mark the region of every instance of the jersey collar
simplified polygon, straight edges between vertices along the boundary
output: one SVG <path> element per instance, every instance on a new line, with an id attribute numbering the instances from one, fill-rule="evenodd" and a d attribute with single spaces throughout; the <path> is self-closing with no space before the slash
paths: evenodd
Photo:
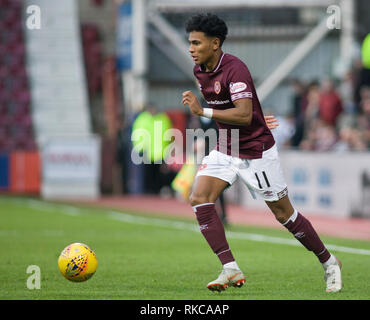
<path id="1" fill-rule="evenodd" d="M 223 58 L 225 54 L 222 50 L 221 53 L 221 54 L 218 62 L 215 68 L 211 71 L 210 72 L 210 73 L 214 73 L 215 72 L 219 69 L 222 62 Z M 199 68 L 200 71 L 205 72 L 204 67 L 203 69 L 203 65 L 200 65 Z"/>

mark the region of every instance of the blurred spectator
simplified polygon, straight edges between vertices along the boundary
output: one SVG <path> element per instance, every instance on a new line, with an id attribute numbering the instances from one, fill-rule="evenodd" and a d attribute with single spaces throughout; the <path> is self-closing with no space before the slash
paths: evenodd
<path id="1" fill-rule="evenodd" d="M 297 120 L 292 117 L 288 116 L 286 117 L 276 116 L 276 118 L 279 124 L 279 126 L 273 130 L 271 130 L 272 135 L 273 134 L 277 147 L 279 150 L 285 148 L 292 146 L 293 146 L 292 141 L 296 137 L 295 134 L 297 129 L 297 125 L 298 125 L 296 121 Z M 302 131 L 302 138 L 303 136 L 303 129 Z M 299 126 L 297 130 L 300 130 Z M 303 115 L 302 118 L 303 119 Z"/>
<path id="2" fill-rule="evenodd" d="M 342 103 L 343 111 L 338 118 L 337 123 L 337 128 L 340 140 L 342 135 L 340 133 L 342 129 L 351 128 L 355 126 L 356 119 L 356 115 L 358 111 L 357 107 L 354 100 L 355 82 L 355 74 L 352 69 L 345 74 L 341 82 L 338 89 L 340 97 Z"/>
<path id="3" fill-rule="evenodd" d="M 319 151 L 328 151 L 332 149 L 336 143 L 337 141 L 337 137 L 335 127 L 331 125 L 322 122 L 318 122 L 317 127 L 315 133 L 315 137 L 314 150 Z"/>
<path id="4" fill-rule="evenodd" d="M 359 105 L 360 109 L 359 107 L 359 114 L 361 111 L 361 105 L 362 101 L 363 101 L 370 98 L 370 86 L 363 86 L 361 89 L 360 93 L 360 97 L 361 99 Z"/>
<path id="5" fill-rule="evenodd" d="M 370 95 L 369 97 L 365 97 L 361 102 L 361 113 L 358 118 L 358 127 L 361 132 L 362 138 L 367 149 L 370 149 Z M 370 94 L 370 89 L 369 92 Z"/>
<path id="6" fill-rule="evenodd" d="M 305 139 L 301 142 L 300 149 L 310 151 L 328 151 L 333 148 L 337 141 L 337 136 L 336 132 L 335 127 L 327 124 L 320 119 L 316 119 L 316 120 L 310 123 L 310 127 L 307 130 Z"/>
<path id="7" fill-rule="evenodd" d="M 342 128 L 341 128 L 339 132 L 339 139 L 337 143 L 333 146 L 333 150 L 336 151 L 364 151 L 366 150 L 366 146 L 362 138 L 362 134 L 361 134 L 360 130 L 347 126 Z"/>
<path id="8" fill-rule="evenodd" d="M 355 86 L 355 92 L 354 96 L 356 105 L 359 106 L 361 102 L 362 98 L 361 96 L 361 92 L 364 87 L 370 87 L 370 69 L 365 68 L 363 65 L 361 60 L 360 59 L 355 62 L 356 77 Z"/>
<path id="9" fill-rule="evenodd" d="M 159 194 L 161 187 L 161 168 L 164 158 L 164 153 L 166 146 L 171 142 L 164 139 L 164 133 L 173 127 L 169 116 L 163 112 L 158 112 L 157 108 L 151 104 L 145 108 L 145 110 L 138 115 L 133 124 L 132 129 L 133 133 L 137 130 L 143 130 L 145 134 L 139 134 L 133 141 L 134 149 L 144 157 L 145 161 L 144 169 L 145 171 L 144 176 L 145 194 Z M 159 136 L 163 139 L 158 139 Z"/>
<path id="10" fill-rule="evenodd" d="M 122 189 L 123 193 L 134 194 L 142 194 L 145 192 L 144 187 L 144 163 L 137 164 L 132 161 L 131 155 L 141 153 L 142 156 L 142 150 L 137 152 L 133 150 L 133 144 L 131 139 L 133 123 L 134 123 L 138 116 L 138 114 L 129 114 L 125 116 L 125 121 L 120 121 L 118 130 L 117 134 L 116 157 L 118 163 L 122 169 L 121 173 L 122 183 Z"/>
<path id="11" fill-rule="evenodd" d="M 320 119 L 324 121 L 327 124 L 335 127 L 337 122 L 338 117 L 343 110 L 342 103 L 340 98 L 334 87 L 333 81 L 330 79 L 324 79 L 321 84 L 321 90 L 319 96 L 319 115 Z"/>
<path id="12" fill-rule="evenodd" d="M 366 87 L 362 87 L 360 94 L 360 101 L 357 113 L 350 114 L 346 113 L 341 119 L 338 128 L 339 142 L 334 146 L 334 150 L 339 151 L 361 151 L 370 150 L 370 89 Z"/>
<path id="13" fill-rule="evenodd" d="M 130 188 L 129 187 L 129 177 L 131 162 L 130 158 L 131 154 L 132 147 L 131 138 L 131 125 L 127 120 L 126 122 L 122 121 L 119 126 L 117 136 L 117 161 L 120 166 L 121 171 L 122 185 L 122 193 L 125 194 L 129 193 Z"/>
<path id="14" fill-rule="evenodd" d="M 320 91 L 318 83 L 314 80 L 308 87 L 307 91 L 307 95 L 306 99 L 307 99 L 305 108 L 304 109 L 304 127 L 307 134 L 307 130 L 311 125 L 311 123 L 319 117 L 319 109 Z"/>
<path id="15" fill-rule="evenodd" d="M 370 149 L 370 88 L 363 86 L 359 92 L 359 105 L 357 108 L 353 94 L 355 89 L 355 74 L 350 70 L 342 80 L 337 93 L 334 87 L 333 80 L 329 79 L 322 80 L 320 88 L 315 81 L 310 84 L 307 90 L 307 105 L 304 111 L 304 137 L 299 146 L 300 150 L 323 151 L 364 151 Z"/>
<path id="16" fill-rule="evenodd" d="M 304 129 L 303 133 L 303 137 L 300 142 L 299 148 L 305 150 L 313 150 L 313 146 L 315 138 L 314 137 L 314 124 L 318 118 L 319 108 L 319 87 L 317 82 L 314 81 L 308 85 L 306 92 L 306 99 L 302 109 L 303 111 L 303 125 Z"/>
<path id="17" fill-rule="evenodd" d="M 294 124 L 294 133 L 291 139 L 291 147 L 298 147 L 301 142 L 303 138 L 305 128 L 304 127 L 304 110 L 307 102 L 306 99 L 306 90 L 304 84 L 298 80 L 294 80 L 292 84 L 293 90 L 293 99 L 292 103 L 293 107 L 292 113 Z M 279 123 L 280 121 L 282 119 L 279 119 Z"/>
<path id="18" fill-rule="evenodd" d="M 342 105 L 344 113 L 349 115 L 353 115 L 356 111 L 356 106 L 354 100 L 354 74 L 352 70 L 347 72 L 341 81 L 338 90 L 339 95 L 342 102 Z"/>

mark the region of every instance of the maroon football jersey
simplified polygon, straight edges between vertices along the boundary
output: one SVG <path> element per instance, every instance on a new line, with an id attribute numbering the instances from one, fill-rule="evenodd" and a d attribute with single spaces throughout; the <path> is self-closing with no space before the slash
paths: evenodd
<path id="1" fill-rule="evenodd" d="M 250 125 L 235 125 L 216 122 L 220 133 L 217 144 L 216 150 L 231 155 L 235 155 L 235 150 L 231 146 L 235 147 L 235 141 L 231 138 L 236 136 L 232 133 L 232 129 L 239 129 L 239 138 L 237 142 L 239 145 L 238 155 L 240 158 L 251 159 L 261 158 L 263 151 L 268 149 L 273 146 L 275 142 L 273 136 L 266 124 L 264 117 L 256 92 L 251 75 L 247 67 L 241 60 L 234 56 L 222 52 L 218 63 L 213 71 L 207 72 L 199 65 L 194 65 L 194 74 L 198 81 L 200 89 L 210 108 L 222 110 L 235 107 L 233 102 L 239 99 L 247 98 L 252 99 L 253 109 L 252 121 Z"/>

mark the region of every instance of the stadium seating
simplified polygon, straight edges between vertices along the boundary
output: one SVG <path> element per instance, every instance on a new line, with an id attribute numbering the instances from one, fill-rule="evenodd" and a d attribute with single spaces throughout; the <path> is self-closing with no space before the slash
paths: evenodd
<path id="1" fill-rule="evenodd" d="M 25 47 L 22 26 L 22 4 L 20 0 L 0 0 L 0 27 L 1 31 L 0 36 L 0 151 L 7 152 L 11 152 L 17 150 L 24 150 L 31 151 L 37 148 L 34 137 L 33 126 L 31 115 L 30 100 L 30 94 L 27 71 L 25 64 Z"/>
<path id="2" fill-rule="evenodd" d="M 39 1 L 32 2 L 42 4 L 42 26 L 36 33 L 34 29 L 24 28 L 24 35 L 27 40 L 26 52 L 28 77 L 31 84 L 32 94 L 32 116 L 35 132 L 35 138 L 40 149 L 42 149 L 45 143 L 54 139 L 66 139 L 85 138 L 91 135 L 91 126 L 85 73 L 81 48 L 81 37 L 77 6 L 77 1 L 72 0 L 58 1 Z"/>
<path id="3" fill-rule="evenodd" d="M 95 24 L 83 24 L 82 27 L 82 39 L 84 55 L 84 59 L 86 68 L 87 81 L 89 93 L 91 97 L 95 95 L 102 90 L 102 73 L 101 69 L 103 58 L 103 54 L 101 45 L 99 37 L 99 33 L 98 28 Z"/>

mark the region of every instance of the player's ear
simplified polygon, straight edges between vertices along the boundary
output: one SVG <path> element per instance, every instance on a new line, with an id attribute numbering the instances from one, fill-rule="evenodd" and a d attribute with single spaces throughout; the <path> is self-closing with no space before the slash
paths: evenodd
<path id="1" fill-rule="evenodd" d="M 220 39 L 218 37 L 214 37 L 212 41 L 213 49 L 216 50 L 219 48 L 220 48 Z"/>

